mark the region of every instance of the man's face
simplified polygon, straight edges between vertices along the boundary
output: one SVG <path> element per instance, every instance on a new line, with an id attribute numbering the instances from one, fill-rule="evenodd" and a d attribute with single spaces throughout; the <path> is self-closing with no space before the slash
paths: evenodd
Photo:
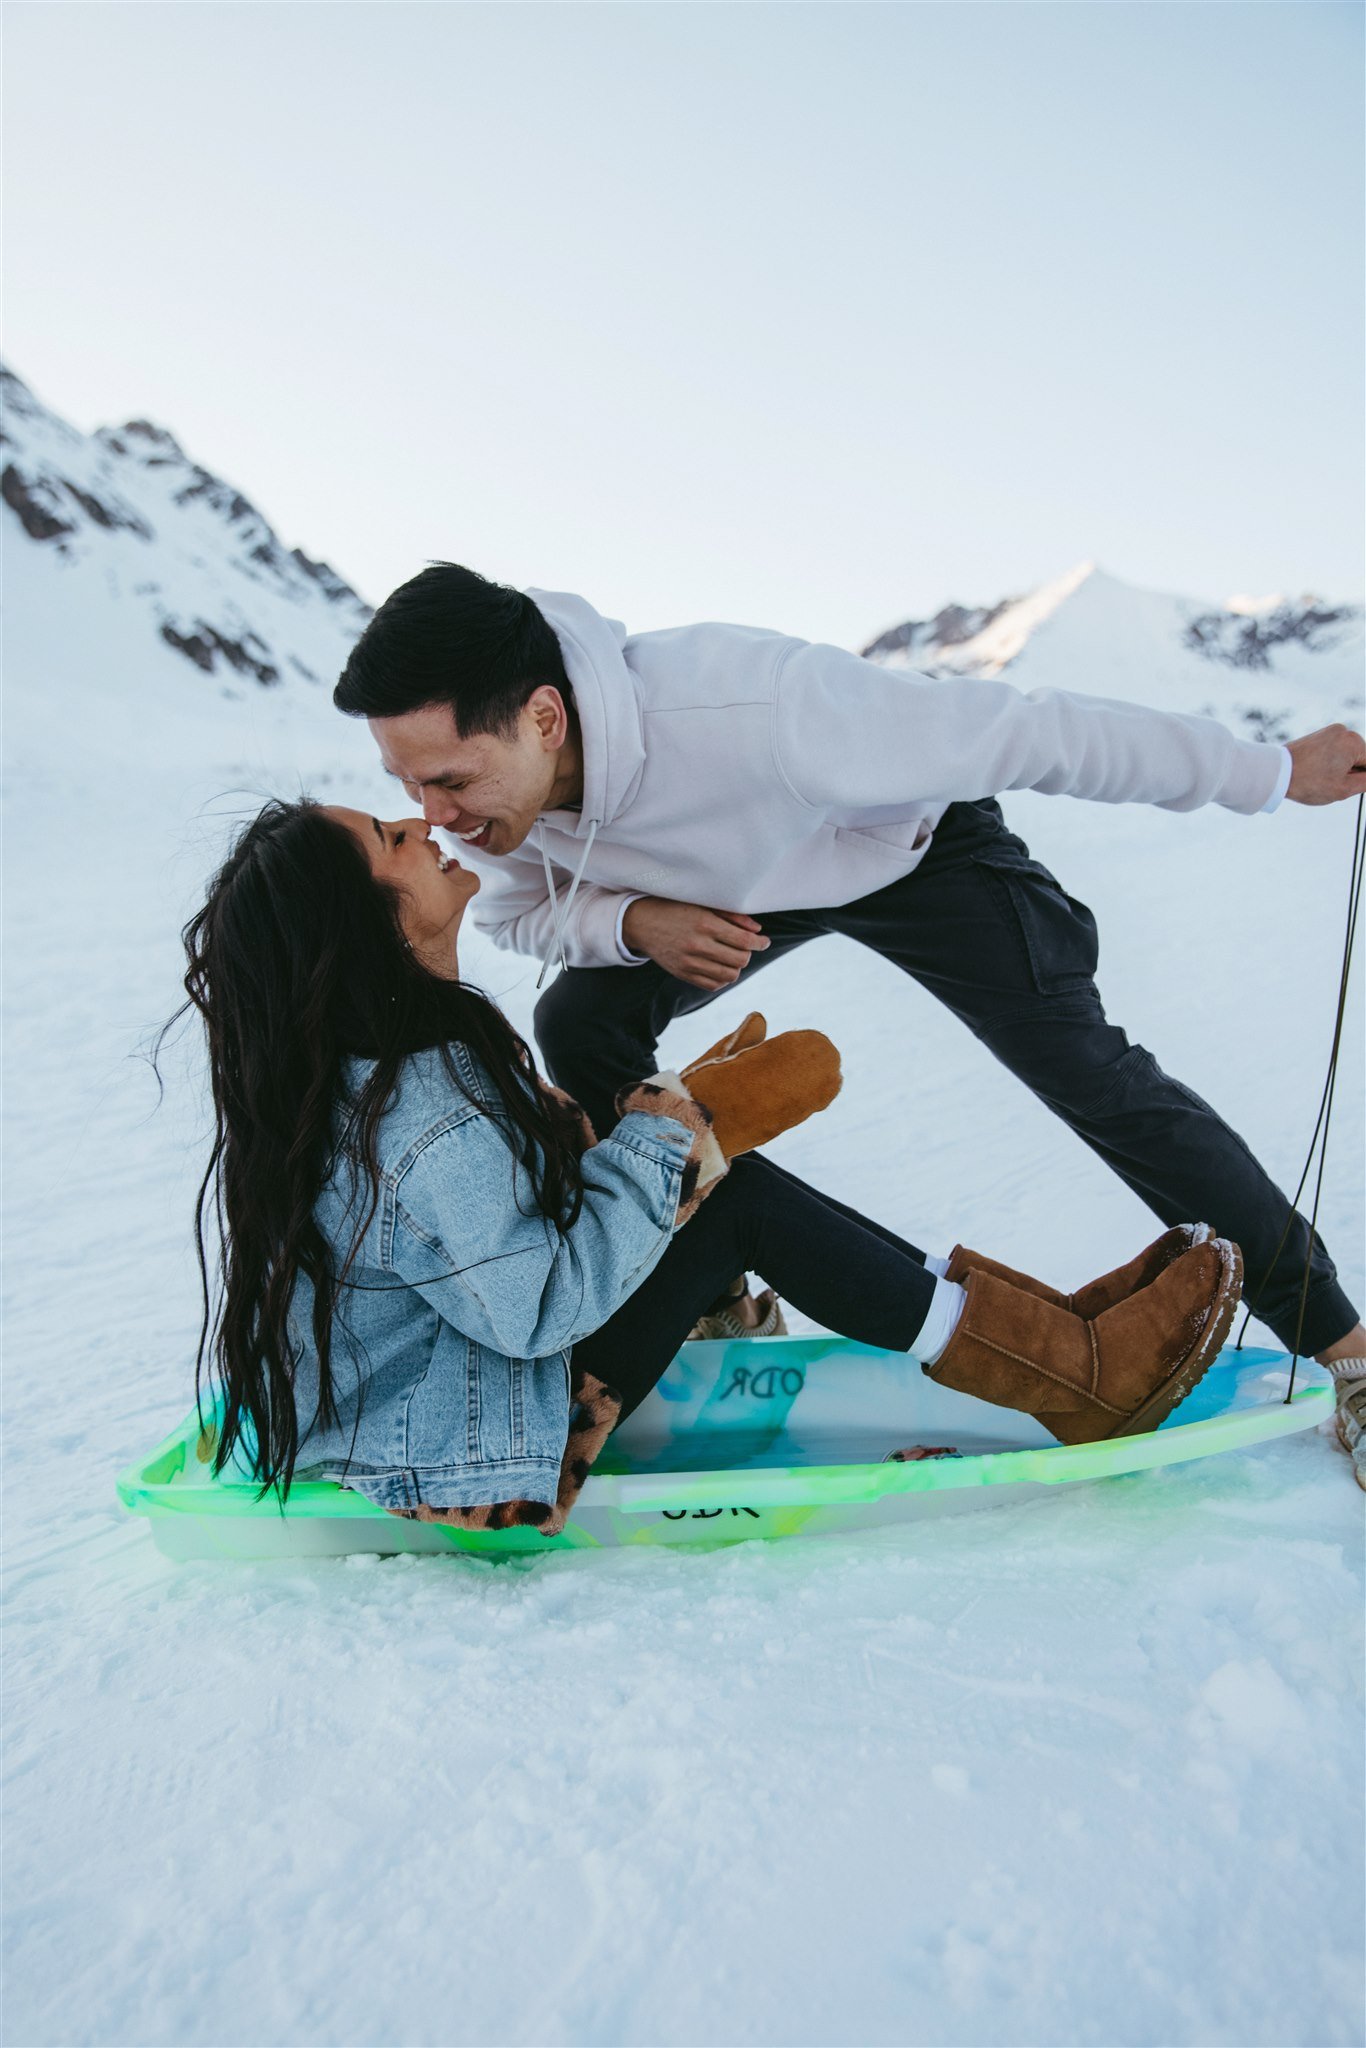
<path id="1" fill-rule="evenodd" d="M 550 808 L 567 727 L 565 705 L 558 691 L 549 685 L 538 688 L 523 708 L 512 736 L 505 738 L 486 733 L 463 739 L 447 704 L 431 704 L 401 715 L 367 720 L 386 770 L 397 778 L 411 801 L 420 805 L 426 821 L 451 833 L 475 850 L 502 855 L 522 844 L 540 813 Z"/>

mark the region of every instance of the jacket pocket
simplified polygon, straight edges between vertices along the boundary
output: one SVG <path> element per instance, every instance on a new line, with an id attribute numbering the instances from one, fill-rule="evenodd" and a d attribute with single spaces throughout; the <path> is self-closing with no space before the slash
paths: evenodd
<path id="1" fill-rule="evenodd" d="M 516 1458 L 524 1456 L 526 1451 L 526 1404 L 529 1391 L 526 1386 L 526 1368 L 521 1360 L 508 1360 L 509 1456 Z"/>
<path id="2" fill-rule="evenodd" d="M 1042 995 L 1056 995 L 1081 990 L 1093 984 L 1098 965 L 1099 946 L 1096 919 L 1087 904 L 1070 895 L 1043 864 L 1028 858 L 1016 864 L 977 854 L 972 860 L 996 898 L 1001 916 L 1019 942 L 1034 989 Z"/>
<path id="3" fill-rule="evenodd" d="M 560 1457 L 563 1450 L 569 1411 L 569 1372 L 561 1352 L 540 1360 L 507 1357 L 485 1346 L 470 1344 L 471 1365 L 465 1454 L 471 1463 L 491 1464 Z"/>
<path id="4" fill-rule="evenodd" d="M 414 1376 L 402 1400 L 404 1466 L 417 1466 L 474 1463 L 481 1457 L 481 1375 L 479 1346 L 433 1316 L 435 1328 L 426 1363 Z"/>

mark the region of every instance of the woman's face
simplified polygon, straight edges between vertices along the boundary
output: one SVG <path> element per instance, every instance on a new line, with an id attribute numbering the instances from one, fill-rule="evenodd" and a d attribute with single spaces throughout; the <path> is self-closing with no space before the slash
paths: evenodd
<path id="1" fill-rule="evenodd" d="M 421 816 L 386 822 L 347 807 L 327 806 L 326 814 L 344 826 L 361 843 L 375 877 L 400 891 L 400 920 L 405 936 L 417 957 L 432 971 L 452 979 L 457 975 L 456 938 L 466 907 L 480 885 L 480 877 L 444 853 L 429 836 L 430 828 Z"/>

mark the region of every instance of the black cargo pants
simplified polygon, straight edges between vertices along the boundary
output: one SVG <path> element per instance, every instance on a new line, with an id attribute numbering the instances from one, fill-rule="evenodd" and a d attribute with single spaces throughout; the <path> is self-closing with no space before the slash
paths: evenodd
<path id="1" fill-rule="evenodd" d="M 1246 1300 L 1289 1350 L 1293 1345 L 1310 1230 L 1239 1137 L 1202 1098 L 1163 1071 L 1151 1054 L 1107 1020 L 1094 979 L 1099 951 L 1095 919 L 1007 829 L 997 802 L 950 805 L 936 830 L 930 852 L 912 873 L 845 906 L 760 915 L 770 948 L 752 956 L 741 984 L 785 952 L 827 932 L 843 933 L 882 954 L 950 1008 L 988 1049 L 1112 1168 L 1164 1223 L 1204 1220 L 1243 1249 Z M 649 964 L 563 971 L 536 1009 L 535 1033 L 551 1078 L 582 1102 L 601 1136 L 615 1122 L 614 1093 L 655 1070 L 657 1040 L 674 1017 L 705 1007 L 715 997 Z M 1309 1356 L 1339 1341 L 1358 1319 L 1316 1234 L 1300 1350 Z M 1290 1228 L 1278 1259 L 1275 1250 L 1289 1218 Z"/>

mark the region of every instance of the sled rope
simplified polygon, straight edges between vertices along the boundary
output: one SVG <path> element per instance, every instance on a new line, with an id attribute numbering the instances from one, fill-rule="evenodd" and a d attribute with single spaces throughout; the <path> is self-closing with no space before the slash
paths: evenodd
<path id="1" fill-rule="evenodd" d="M 1301 1286 L 1290 1378 L 1285 1399 L 1286 1405 L 1292 1400 L 1298 1363 L 1312 1267 L 1312 1255 L 1325 1168 L 1341 1041 L 1350 985 L 1350 969 L 1363 884 L 1366 874 L 1366 840 L 1362 828 L 1366 815 L 1366 798 L 1359 797 L 1354 832 L 1345 939 L 1333 1036 L 1325 1082 L 1305 1164 L 1291 1204 L 1287 1222 L 1257 1292 L 1264 1287 L 1274 1271 L 1296 1215 L 1299 1201 L 1313 1167 L 1316 1148 L 1319 1155 L 1305 1263 Z M 1235 1348 L 1241 1349 L 1253 1309 L 1247 1306 Z"/>

